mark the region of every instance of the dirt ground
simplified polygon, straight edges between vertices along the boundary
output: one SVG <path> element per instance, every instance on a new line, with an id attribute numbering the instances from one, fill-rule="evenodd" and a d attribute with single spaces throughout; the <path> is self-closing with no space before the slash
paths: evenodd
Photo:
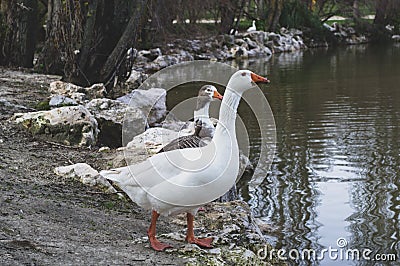
<path id="1" fill-rule="evenodd" d="M 22 107 L 32 108 L 39 102 L 44 100 L 48 95 L 47 89 L 50 82 L 60 78 L 0 69 L 0 107 L 0 265 L 182 265 L 186 261 L 173 254 L 152 251 L 147 244 L 135 244 L 133 240 L 145 236 L 150 220 L 150 214 L 132 203 L 120 200 L 114 195 L 103 194 L 99 190 L 83 185 L 78 181 L 57 176 L 52 172 L 55 167 L 81 162 L 86 162 L 99 170 L 105 163 L 95 151 L 83 148 L 71 148 L 35 139 L 8 120 L 14 112 L 25 112 L 29 110 Z M 158 229 L 158 233 L 165 233 L 184 228 L 170 223 L 168 218 L 160 218 Z M 180 245 L 169 240 L 168 243 Z"/>

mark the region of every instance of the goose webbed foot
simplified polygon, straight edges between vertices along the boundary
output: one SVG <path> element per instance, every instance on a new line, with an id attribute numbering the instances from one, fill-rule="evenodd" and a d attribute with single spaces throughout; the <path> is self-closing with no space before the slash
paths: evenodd
<path id="1" fill-rule="evenodd" d="M 149 236 L 149 240 L 151 248 L 157 251 L 163 251 L 168 248 L 174 248 L 171 245 L 164 243 L 161 242 L 156 239 L 157 238 L 153 236 Z"/>
<path id="2" fill-rule="evenodd" d="M 199 247 L 206 248 L 213 248 L 213 246 L 211 244 L 213 240 L 213 238 L 196 238 L 194 235 L 194 227 L 193 223 L 194 221 L 194 217 L 191 213 L 187 213 L 187 232 L 186 241 L 189 243 L 198 245 Z"/>
<path id="3" fill-rule="evenodd" d="M 194 238 L 186 238 L 186 241 L 189 243 L 198 245 L 199 247 L 206 248 L 213 248 L 213 246 L 211 245 L 213 241 L 213 239 L 212 237 L 208 238 L 198 238 L 192 237 Z"/>

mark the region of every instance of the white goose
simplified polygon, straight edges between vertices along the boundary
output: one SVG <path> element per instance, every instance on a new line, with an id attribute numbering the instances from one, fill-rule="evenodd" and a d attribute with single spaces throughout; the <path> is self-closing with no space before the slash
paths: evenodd
<path id="1" fill-rule="evenodd" d="M 197 98 L 197 105 L 194 111 L 195 131 L 192 135 L 184 136 L 178 138 L 173 140 L 162 148 L 158 153 L 169 151 L 171 151 L 176 149 L 193 148 L 199 147 L 207 142 L 203 142 L 209 140 L 213 137 L 215 130 L 214 124 L 212 122 L 209 116 L 209 107 L 211 102 L 215 99 L 223 100 L 223 96 L 219 93 L 216 87 L 211 85 L 205 85 L 200 88 Z"/>
<path id="2" fill-rule="evenodd" d="M 194 236 L 193 225 L 194 217 L 199 207 L 214 200 L 224 194 L 234 185 L 239 169 L 239 151 L 235 129 L 236 112 L 243 92 L 255 86 L 257 82 L 269 83 L 268 79 L 259 76 L 248 70 L 239 70 L 233 74 L 229 81 L 223 98 L 217 127 L 212 141 L 206 147 L 175 150 L 157 154 L 143 162 L 138 164 L 100 172 L 102 176 L 116 182 L 131 199 L 143 208 L 152 210 L 151 224 L 147 232 L 151 247 L 157 251 L 161 251 L 172 246 L 161 242 L 156 239 L 156 222 L 160 214 L 165 215 L 170 215 L 185 212 L 187 213 L 187 229 L 186 242 L 197 244 L 199 247 L 211 248 L 212 238 L 199 239 Z"/>
<path id="3" fill-rule="evenodd" d="M 257 21 L 253 20 L 252 22 L 252 26 L 247 29 L 247 33 L 248 32 L 256 31 L 257 30 L 255 22 Z"/>

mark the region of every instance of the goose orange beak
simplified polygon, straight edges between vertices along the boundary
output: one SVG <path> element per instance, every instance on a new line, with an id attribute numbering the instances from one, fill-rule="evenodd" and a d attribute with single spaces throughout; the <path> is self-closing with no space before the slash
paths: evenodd
<path id="1" fill-rule="evenodd" d="M 223 97 L 218 91 L 214 91 L 213 98 L 215 98 L 221 100 L 223 99 Z"/>
<path id="2" fill-rule="evenodd" d="M 268 79 L 253 73 L 251 73 L 251 78 L 253 82 L 258 83 L 270 83 L 270 79 L 269 81 Z"/>

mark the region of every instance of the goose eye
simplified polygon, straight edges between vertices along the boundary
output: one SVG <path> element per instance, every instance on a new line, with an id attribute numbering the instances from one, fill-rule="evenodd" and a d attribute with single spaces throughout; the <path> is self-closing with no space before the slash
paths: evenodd
<path id="1" fill-rule="evenodd" d="M 242 72 L 241 74 L 242 76 L 246 76 L 248 74 L 246 72 Z"/>

